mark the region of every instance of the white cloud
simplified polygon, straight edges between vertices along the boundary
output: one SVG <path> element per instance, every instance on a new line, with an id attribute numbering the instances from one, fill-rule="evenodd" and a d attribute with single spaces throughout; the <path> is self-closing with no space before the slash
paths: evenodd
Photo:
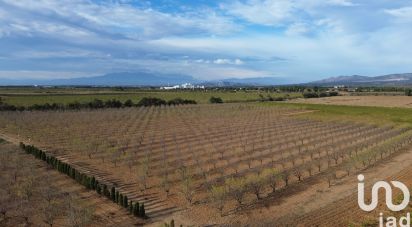
<path id="1" fill-rule="evenodd" d="M 396 17 L 400 19 L 412 20 L 412 6 L 408 7 L 404 7 L 395 9 L 388 9 L 384 10 L 384 12 L 392 16 Z"/>
<path id="2" fill-rule="evenodd" d="M 219 39 L 209 38 L 188 39 L 182 38 L 164 39 L 154 42 L 159 46 L 175 47 L 183 51 L 204 50 L 213 53 L 229 53 L 240 58 L 258 58 L 269 59 L 276 56 L 287 60 L 278 62 L 262 63 L 254 66 L 272 72 L 267 75 L 291 75 L 295 78 L 303 78 L 309 76 L 313 77 L 348 74 L 378 75 L 386 73 L 397 72 L 401 71 L 405 72 L 412 71 L 412 59 L 408 56 L 412 56 L 412 49 L 404 48 L 405 43 L 408 43 L 407 38 L 412 36 L 412 31 L 406 32 L 406 29 L 392 28 L 365 34 L 339 34 L 326 32 L 314 37 L 296 36 L 280 36 L 262 35 L 234 38 L 223 38 Z M 228 59 L 219 59 L 219 63 L 229 63 Z"/>
<path id="3" fill-rule="evenodd" d="M 356 6 L 359 4 L 356 4 L 348 0 L 328 0 L 327 3 L 332 5 L 343 6 Z"/>
<path id="4" fill-rule="evenodd" d="M 291 13 L 295 5 L 294 1 L 288 0 L 279 0 L 275 1 L 271 0 L 249 0 L 245 3 L 237 1 L 232 4 L 227 5 L 223 4 L 221 6 L 222 9 L 226 10 L 228 14 L 236 16 L 248 21 L 252 23 L 265 25 L 270 26 L 278 26 L 283 24 L 286 20 L 290 19 L 293 15 Z"/>
<path id="5" fill-rule="evenodd" d="M 7 4 L 19 8 L 22 12 L 34 14 L 38 19 L 35 24 L 25 18 L 18 18 L 20 14 L 8 14 L 9 21 L 19 21 L 20 26 L 26 26 L 34 30 L 39 31 L 38 27 L 45 27 L 44 32 L 57 33 L 63 34 L 77 32 L 87 29 L 92 32 L 102 33 L 121 34 L 131 38 L 135 38 L 139 39 L 151 37 L 159 37 L 171 35 L 196 34 L 225 34 L 238 30 L 239 26 L 232 22 L 232 20 L 213 11 L 207 10 L 177 14 L 164 13 L 151 8 L 143 8 L 135 7 L 129 4 L 119 4 L 115 1 L 111 3 L 102 3 L 100 4 L 85 0 L 29 0 L 23 1 L 3 0 Z"/>
<path id="6" fill-rule="evenodd" d="M 217 59 L 213 61 L 215 64 L 231 64 L 231 60 L 227 59 Z"/>
<path id="7" fill-rule="evenodd" d="M 308 24 L 300 22 L 296 23 L 294 23 L 290 25 L 287 29 L 285 33 L 290 36 L 297 35 L 301 35 L 306 33 L 309 32 L 310 29 Z"/>
<path id="8" fill-rule="evenodd" d="M 238 0 L 230 4 L 221 4 L 221 9 L 225 10 L 227 14 L 241 18 L 251 23 L 268 26 L 283 26 L 289 23 L 299 23 L 303 19 L 308 20 L 307 16 L 312 14 L 319 8 L 330 6 L 339 6 L 350 7 L 359 5 L 349 0 L 307 0 L 303 1 L 295 0 L 248 0 L 244 2 Z"/>
<path id="9" fill-rule="evenodd" d="M 62 51 L 38 51 L 36 50 L 18 51 L 11 53 L 10 57 L 21 58 L 35 59 L 66 58 L 105 58 L 110 57 L 110 54 L 106 54 L 98 52 L 94 52 L 85 50 L 69 49 Z"/>
<path id="10" fill-rule="evenodd" d="M 13 70 L 15 71 L 0 70 L 0 78 L 9 79 L 51 79 L 49 78 L 57 79 L 61 79 L 77 77 L 90 76 L 94 76 L 89 73 L 87 74 L 83 72 L 63 71 L 43 71 L 21 70 Z"/>
<path id="11" fill-rule="evenodd" d="M 412 71 L 411 48 L 405 48 L 409 43 L 412 36 L 410 26 L 412 7 L 395 8 L 400 4 L 393 4 L 389 1 L 376 2 L 372 0 L 363 1 L 337 0 L 230 0 L 222 3 L 215 9 L 206 6 L 182 7 L 176 6 L 176 11 L 171 12 L 164 9 L 154 2 L 147 4 L 129 0 L 96 1 L 92 0 L 0 0 L 0 59 L 0 70 L 16 69 L 19 73 L 13 74 L 9 71 L 0 75 L 20 76 L 29 75 L 55 77 L 67 76 L 71 70 L 75 76 L 82 72 L 107 72 L 141 70 L 156 70 L 160 73 L 183 73 L 202 78 L 246 77 L 271 75 L 297 77 L 328 75 L 381 73 L 391 71 Z M 281 61 L 274 61 L 270 59 L 285 59 Z"/>
<path id="12" fill-rule="evenodd" d="M 213 61 L 213 63 L 221 65 L 229 64 L 230 65 L 241 65 L 245 63 L 239 59 L 233 59 L 235 60 L 227 59 L 217 59 Z"/>
<path id="13" fill-rule="evenodd" d="M 234 64 L 237 65 L 241 65 L 245 63 L 243 61 L 239 59 L 235 59 Z"/>

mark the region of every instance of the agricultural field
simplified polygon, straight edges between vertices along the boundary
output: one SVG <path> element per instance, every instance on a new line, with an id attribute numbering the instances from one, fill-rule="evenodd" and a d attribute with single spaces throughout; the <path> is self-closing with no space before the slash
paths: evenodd
<path id="1" fill-rule="evenodd" d="M 301 98 L 292 100 L 289 102 L 296 103 L 320 104 L 338 105 L 359 106 L 397 107 L 412 108 L 412 96 L 371 96 L 361 95 L 359 96 L 343 96 L 327 97 L 312 99 L 305 99 Z"/>
<path id="2" fill-rule="evenodd" d="M 82 187 L 73 183 L 70 179 L 49 168 L 43 163 L 23 153 L 18 146 L 2 141 L 0 144 L 0 167 L 1 171 L 0 192 L 0 209 L 1 213 L 0 222 L 0 226 L 93 226 L 112 225 L 125 226 L 142 225 L 144 221 L 135 218 L 119 207 L 106 201 L 98 196 L 94 193 L 87 191 Z"/>
<path id="3" fill-rule="evenodd" d="M 65 88 L 39 88 L 23 89 L 0 88 L 0 97 L 3 102 L 11 105 L 27 107 L 36 104 L 54 103 L 61 104 L 66 104 L 76 102 L 80 102 L 81 103 L 93 101 L 95 99 L 99 99 L 103 101 L 114 99 L 124 102 L 129 99 L 136 103 L 145 97 L 150 97 L 159 98 L 167 100 L 178 98 L 194 100 L 201 104 L 209 103 L 209 98 L 213 96 L 222 98 L 224 102 L 251 102 L 260 100 L 262 96 L 266 98 L 269 96 L 273 98 L 278 98 L 280 97 L 290 99 L 302 97 L 302 93 L 286 93 L 268 92 L 255 90 L 229 91 L 200 90 L 192 91 L 169 91 L 153 90 L 131 89 L 122 90 L 97 88 L 93 89 Z"/>
<path id="4" fill-rule="evenodd" d="M 15 143 L 22 142 L 33 145 L 103 182 L 114 186 L 131 200 L 144 202 L 148 219 L 145 224 L 158 226 L 173 219 L 177 225 L 256 225 L 264 223 L 269 225 L 290 226 L 300 224 L 304 226 L 327 225 L 334 221 L 343 227 L 353 223 L 361 225 L 367 215 L 353 207 L 353 193 L 356 188 L 356 174 L 361 172 L 371 178 L 391 178 L 412 164 L 412 155 L 408 149 L 412 140 L 412 110 L 400 108 L 337 106 L 289 103 L 269 103 L 206 104 L 185 106 L 135 107 L 130 108 L 65 111 L 46 111 L 0 112 L 0 137 Z M 340 207 L 352 207 L 353 215 L 339 216 Z M 315 217 L 320 212 L 326 214 L 325 222 Z M 338 207 L 336 201 L 344 201 Z"/>

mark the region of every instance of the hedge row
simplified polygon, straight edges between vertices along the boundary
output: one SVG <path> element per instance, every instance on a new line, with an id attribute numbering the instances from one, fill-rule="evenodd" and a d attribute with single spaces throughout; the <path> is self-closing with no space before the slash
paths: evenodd
<path id="1" fill-rule="evenodd" d="M 307 92 L 303 93 L 303 97 L 306 98 L 311 98 L 328 97 L 337 96 L 340 94 L 337 92 L 331 91 L 333 92 L 319 92 L 321 93 L 313 92 Z"/>
<path id="2" fill-rule="evenodd" d="M 128 199 L 127 195 L 124 195 L 114 187 L 111 187 L 110 192 L 107 185 L 96 180 L 94 176 L 89 176 L 81 172 L 69 164 L 64 162 L 53 156 L 31 145 L 26 145 L 21 142 L 20 147 L 28 154 L 32 154 L 36 158 L 45 161 L 49 165 L 60 172 L 67 175 L 90 190 L 94 190 L 100 195 L 104 196 L 112 201 L 117 204 L 129 210 L 130 214 L 132 214 L 137 217 L 147 218 L 145 211 L 144 203 L 134 202 Z"/>
<path id="3" fill-rule="evenodd" d="M 29 111 L 38 110 L 42 111 L 49 110 L 70 110 L 91 109 L 114 108 L 134 107 L 149 106 L 172 105 L 176 105 L 197 104 L 197 101 L 192 100 L 177 98 L 167 101 L 159 98 L 143 97 L 138 103 L 134 103 L 133 101 L 129 99 L 124 102 L 114 99 L 103 101 L 99 99 L 94 99 L 93 101 L 81 103 L 79 102 L 74 102 L 66 104 L 60 104 L 56 103 L 48 104 L 50 103 L 40 104 L 35 104 L 27 107 L 21 106 L 16 106 L 5 103 L 0 100 L 0 111 L 23 111 L 27 110 Z"/>

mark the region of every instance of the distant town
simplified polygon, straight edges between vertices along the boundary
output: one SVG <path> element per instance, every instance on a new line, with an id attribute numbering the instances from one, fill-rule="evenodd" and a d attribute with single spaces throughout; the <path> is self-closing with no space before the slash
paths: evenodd
<path id="1" fill-rule="evenodd" d="M 203 85 L 194 85 L 190 83 L 185 83 L 180 85 L 168 86 L 160 87 L 161 90 L 166 90 L 183 89 L 205 89 L 205 86 Z"/>

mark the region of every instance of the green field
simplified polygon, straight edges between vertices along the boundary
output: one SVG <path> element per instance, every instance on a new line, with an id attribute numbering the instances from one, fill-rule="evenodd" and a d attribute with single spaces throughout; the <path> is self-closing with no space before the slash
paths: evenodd
<path id="1" fill-rule="evenodd" d="M 80 102 L 87 102 L 96 99 L 107 100 L 112 99 L 116 99 L 123 102 L 130 99 L 134 102 L 138 102 L 142 97 L 154 97 L 169 100 L 176 98 L 190 99 L 198 102 L 199 103 L 208 103 L 211 96 L 221 97 L 224 102 L 235 102 L 256 101 L 260 99 L 260 94 L 266 97 L 269 95 L 274 98 L 278 97 L 293 98 L 302 97 L 301 93 L 283 93 L 252 91 L 161 91 L 157 90 L 153 91 L 125 90 L 126 91 L 106 90 L 47 90 L 47 92 L 31 91 L 31 92 L 23 89 L 19 90 L 4 90 L 0 89 L 0 96 L 5 103 L 17 106 L 28 106 L 36 104 L 55 103 L 65 104 L 77 101 Z"/>
<path id="2" fill-rule="evenodd" d="M 272 102 L 270 103 L 265 103 L 262 105 L 270 105 L 285 106 L 302 109 L 303 110 L 314 110 L 314 112 L 301 115 L 298 117 L 306 117 L 319 120 L 353 121 L 357 121 L 366 122 L 379 125 L 392 124 L 399 126 L 412 126 L 412 109 L 408 108 L 375 107 L 357 106 L 330 105 L 320 104 L 310 104 L 290 103 L 286 103 Z"/>

